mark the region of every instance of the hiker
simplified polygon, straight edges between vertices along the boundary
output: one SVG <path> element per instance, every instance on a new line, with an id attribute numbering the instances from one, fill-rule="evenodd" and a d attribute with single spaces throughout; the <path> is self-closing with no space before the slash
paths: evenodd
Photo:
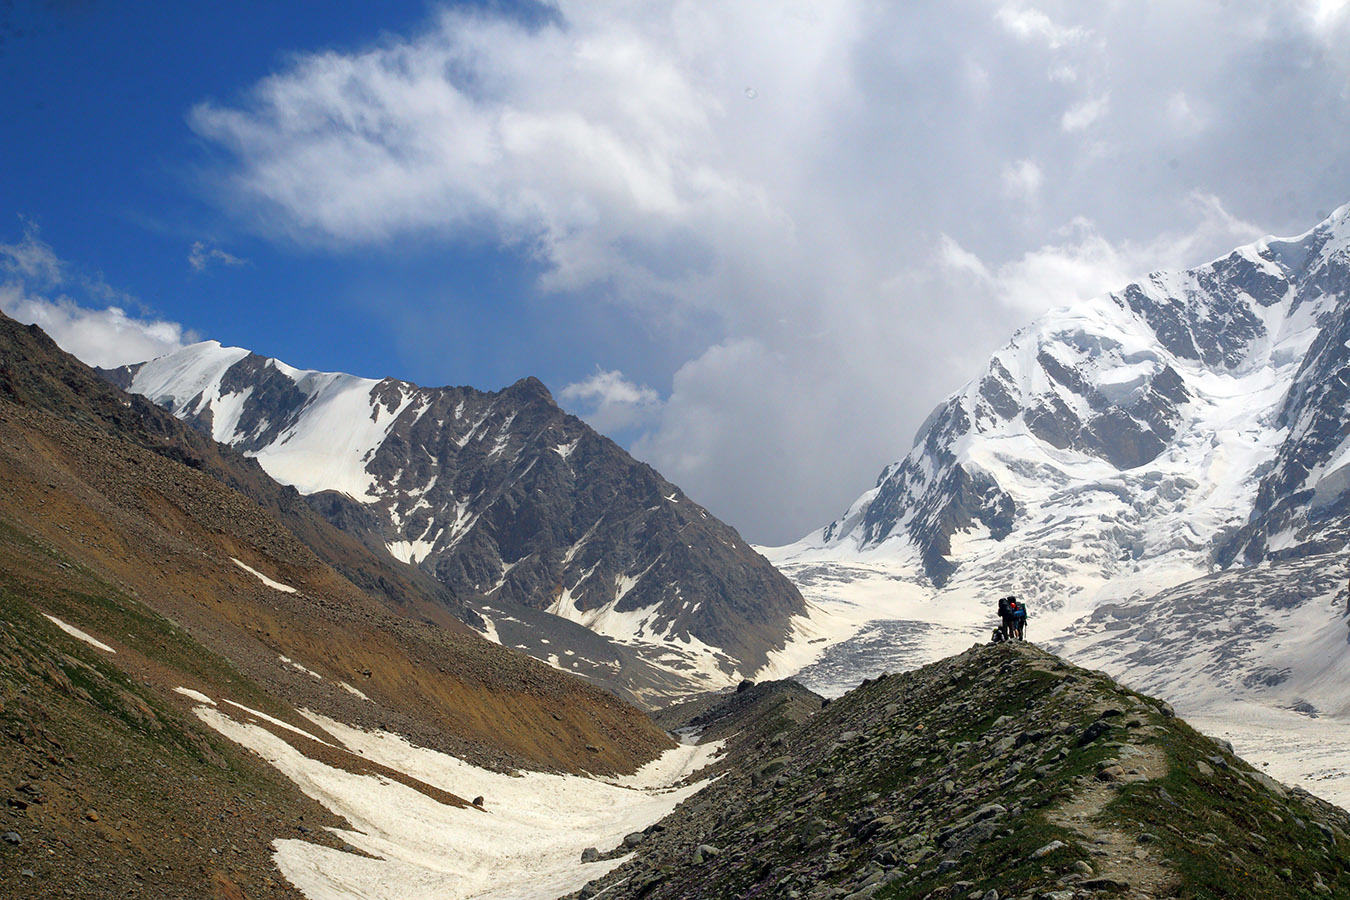
<path id="1" fill-rule="evenodd" d="M 1018 641 L 1025 641 L 1025 629 L 1027 614 L 1025 604 L 1019 601 L 1014 597 L 1009 597 L 1009 607 L 1011 615 L 1010 622 L 1010 636 L 1015 636 Z"/>
<path id="2" fill-rule="evenodd" d="M 1010 604 L 1015 601 L 1015 597 L 1010 595 L 998 598 L 998 614 L 1000 618 L 1001 624 L 994 642 L 1001 642 L 1010 638 L 1012 634 L 1012 613 Z"/>

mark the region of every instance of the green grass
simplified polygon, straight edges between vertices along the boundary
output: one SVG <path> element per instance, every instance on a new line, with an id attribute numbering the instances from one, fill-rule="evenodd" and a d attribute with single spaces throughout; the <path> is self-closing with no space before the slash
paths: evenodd
<path id="1" fill-rule="evenodd" d="M 1106 813 L 1118 823 L 1157 835 L 1159 846 L 1185 881 L 1180 897 L 1189 900 L 1288 900 L 1350 896 L 1350 859 L 1345 841 L 1329 842 L 1311 820 L 1316 811 L 1306 808 L 1297 816 L 1298 798 L 1282 799 L 1234 771 L 1234 767 L 1246 770 L 1246 765 L 1185 724 L 1177 721 L 1169 732 L 1173 739 L 1158 743 L 1167 755 L 1172 771 L 1159 781 L 1127 786 Z M 1320 873 L 1331 893 L 1318 892 L 1314 887 L 1314 873 Z M 1203 775 L 1196 764 L 1203 761 L 1213 769 L 1213 775 Z M 1214 765 L 1208 757 L 1222 756 L 1231 768 Z M 1212 833 L 1220 840 L 1212 846 L 1199 838 Z"/>

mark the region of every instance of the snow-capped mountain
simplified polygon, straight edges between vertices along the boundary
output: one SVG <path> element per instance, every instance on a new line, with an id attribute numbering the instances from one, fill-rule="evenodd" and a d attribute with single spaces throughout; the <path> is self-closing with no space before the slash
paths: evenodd
<path id="1" fill-rule="evenodd" d="M 300 370 L 239 348 L 204 342 L 146 363 L 105 373 L 113 382 L 155 401 L 220 440 L 254 457 L 271 476 L 296 488 L 333 523 L 402 561 L 432 574 L 481 615 L 480 630 L 496 640 L 647 699 L 725 686 L 763 666 L 769 651 L 782 646 L 789 617 L 805 609 L 799 591 L 735 533 L 649 467 L 556 406 L 544 385 L 531 377 L 493 394 L 466 387 L 423 388 L 402 381 Z"/>
<path id="2" fill-rule="evenodd" d="M 1327 677 L 1350 664 L 1345 636 L 1344 569 L 1333 557 L 1350 536 L 1350 205 L 1302 236 L 1264 239 L 1190 271 L 1156 273 L 1119 291 L 1045 314 L 995 353 L 982 373 L 934 410 L 907 455 L 890 465 L 842 517 L 793 545 L 764 551 L 803 588 L 811 613 L 794 621 L 793 641 L 773 662 L 820 692 L 835 695 L 863 675 L 912 667 L 989 637 L 996 596 L 1014 592 L 1030 602 L 1032 640 L 1057 640 L 1067 656 L 1163 693 L 1189 714 L 1213 714 L 1212 726 L 1252 740 L 1253 709 L 1282 716 L 1303 697 L 1328 713 L 1308 731 L 1310 746 L 1340 748 L 1350 713 L 1326 696 Z M 1215 712 L 1219 670 L 1242 706 Z M 1302 647 L 1319 655 L 1297 664 Z"/>
<path id="3" fill-rule="evenodd" d="M 1350 427 L 1346 407 L 1350 362 L 1350 206 L 1300 238 L 1263 240 L 1192 271 L 1158 273 L 1121 291 L 1049 313 L 996 352 L 983 373 L 935 410 L 906 456 L 884 470 L 876 484 L 836 521 L 775 556 L 786 559 L 859 557 L 905 563 L 936 591 L 997 589 L 1000 584 L 1045 607 L 1094 598 L 1109 581 L 1165 587 L 1241 555 L 1247 563 L 1303 547 L 1345 541 L 1339 526 L 1350 478 L 1350 456 L 1341 452 Z"/>

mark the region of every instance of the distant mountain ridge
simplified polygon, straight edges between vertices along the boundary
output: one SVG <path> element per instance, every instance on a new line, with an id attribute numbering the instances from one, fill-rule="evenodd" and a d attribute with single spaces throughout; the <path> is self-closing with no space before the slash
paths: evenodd
<path id="1" fill-rule="evenodd" d="M 805 610 L 798 590 L 743 540 L 662 476 L 556 405 L 542 382 L 528 377 L 495 394 L 466 387 L 425 388 L 392 379 L 377 380 L 301 370 L 244 350 L 206 341 L 153 361 L 102 373 L 115 383 L 155 401 L 191 424 L 256 459 L 274 478 L 298 488 L 327 519 L 367 544 L 433 576 L 480 617 L 479 630 L 567 670 L 575 671 L 650 700 L 726 686 L 764 666 L 770 652 L 783 645 L 788 618 Z"/>
<path id="2" fill-rule="evenodd" d="M 1239 558 L 1246 563 L 1345 546 L 1350 505 L 1350 416 L 1346 413 L 1350 367 L 1350 206 L 1345 206 L 1316 228 L 1294 239 L 1264 239 L 1192 271 L 1156 273 L 1117 292 L 1048 313 L 996 352 L 983 373 L 933 411 L 908 455 L 889 466 L 844 515 L 785 552 L 839 553 L 889 558 L 914 567 L 936 589 L 1007 585 L 1044 601 L 1066 602 L 1121 577 L 1147 580 L 1157 572 L 1170 584 Z"/>
<path id="3" fill-rule="evenodd" d="M 788 653 L 803 684 L 827 696 L 846 690 L 861 676 L 908 669 L 989 639 L 997 597 L 1012 593 L 1030 602 L 1030 639 L 1060 649 L 1071 659 L 1157 691 L 1277 770 L 1346 802 L 1344 673 L 1350 665 L 1345 550 L 1350 540 L 1350 205 L 1299 237 L 1261 239 L 1193 270 L 1155 273 L 1121 290 L 1050 312 L 1015 334 L 971 381 L 936 408 L 912 445 L 840 518 L 792 545 L 765 551 L 812 600 L 811 617 L 795 626 Z"/>

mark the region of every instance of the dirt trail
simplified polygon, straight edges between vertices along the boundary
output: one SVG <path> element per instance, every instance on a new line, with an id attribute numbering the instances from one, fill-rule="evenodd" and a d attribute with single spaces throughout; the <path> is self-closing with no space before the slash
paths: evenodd
<path id="1" fill-rule="evenodd" d="M 1138 900 L 1173 896 L 1181 881 L 1142 834 L 1121 832 L 1102 819 L 1102 811 L 1115 797 L 1121 785 L 1141 781 L 1155 780 L 1168 774 L 1168 764 L 1165 753 L 1156 745 L 1131 742 L 1122 746 L 1117 759 L 1104 761 L 1097 776 L 1086 776 L 1072 798 L 1049 812 L 1047 817 L 1050 822 L 1080 834 L 1090 854 L 1093 872 L 1081 885 L 1086 887 L 1098 878 L 1127 884 L 1129 888 L 1117 896 Z M 1145 737 L 1150 730 L 1146 728 L 1132 733 L 1131 738 Z"/>

